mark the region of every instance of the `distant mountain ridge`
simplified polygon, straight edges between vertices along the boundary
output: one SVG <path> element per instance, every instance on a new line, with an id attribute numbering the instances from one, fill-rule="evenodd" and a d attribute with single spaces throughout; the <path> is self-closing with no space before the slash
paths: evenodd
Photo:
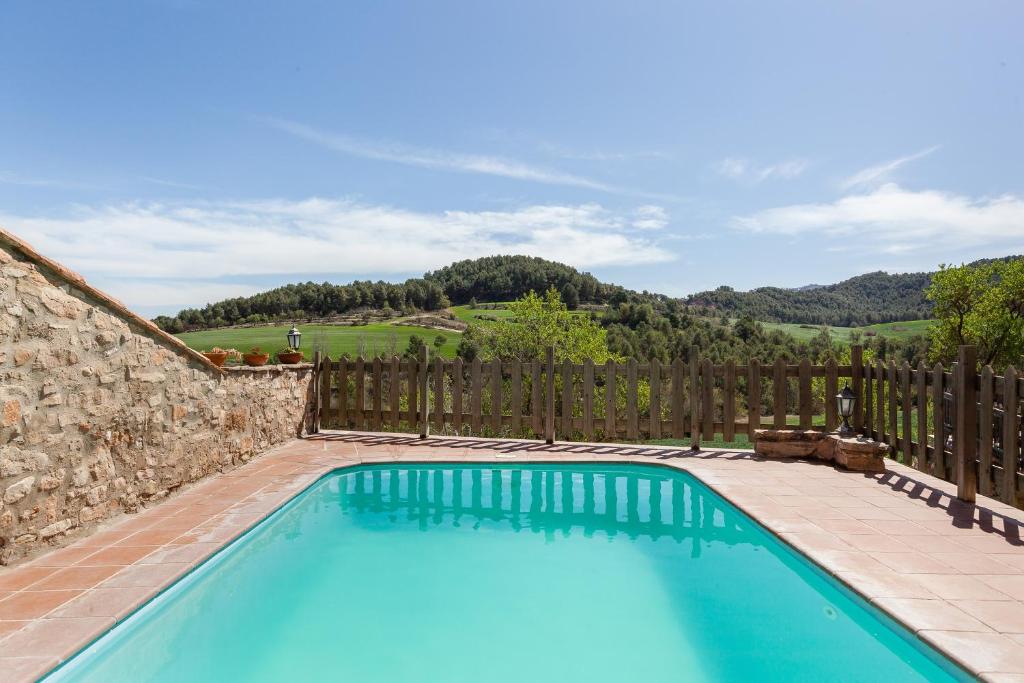
<path id="1" fill-rule="evenodd" d="M 347 284 L 306 282 L 288 285 L 247 297 L 238 297 L 179 312 L 176 316 L 161 316 L 153 320 L 164 330 L 176 332 L 246 323 L 260 324 L 275 321 L 329 317 L 353 311 L 380 309 L 408 312 L 437 310 L 453 304 L 515 300 L 532 290 L 540 292 L 552 287 L 584 304 L 651 303 L 657 310 L 689 308 L 692 313 L 736 317 L 750 316 L 757 321 L 850 326 L 929 318 L 932 307 L 923 294 L 933 273 L 890 274 L 878 270 L 829 285 L 807 285 L 794 289 L 763 287 L 744 292 L 724 286 L 678 299 L 655 293 L 639 292 L 599 281 L 595 276 L 564 264 L 535 257 L 501 255 L 460 261 L 401 283 L 358 281 Z"/>

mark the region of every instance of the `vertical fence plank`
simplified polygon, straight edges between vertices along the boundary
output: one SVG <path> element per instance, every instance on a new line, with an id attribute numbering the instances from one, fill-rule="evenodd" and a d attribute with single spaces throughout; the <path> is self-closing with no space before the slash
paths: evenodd
<path id="1" fill-rule="evenodd" d="M 683 439 L 685 435 L 684 410 L 684 384 L 685 366 L 681 358 L 677 357 L 673 362 L 671 368 L 671 391 L 670 402 L 672 433 L 673 439 Z"/>
<path id="2" fill-rule="evenodd" d="M 1019 397 L 1018 388 L 1018 371 L 1011 365 L 1004 371 L 1003 390 L 1003 402 L 1004 408 L 1003 427 L 1002 486 L 1000 491 L 1003 502 L 1016 506 L 1017 492 L 1017 467 L 1020 444 L 1020 428 L 1017 418 L 1017 409 Z"/>
<path id="3" fill-rule="evenodd" d="M 521 434 L 522 398 L 522 368 L 521 363 L 518 359 L 514 359 L 511 364 L 511 403 L 510 407 L 511 411 L 511 429 L 513 437 L 517 437 Z"/>
<path id="4" fill-rule="evenodd" d="M 482 423 L 482 364 L 478 355 L 471 361 L 470 384 L 470 421 L 471 433 L 474 435 L 480 435 Z"/>
<path id="5" fill-rule="evenodd" d="M 735 439 L 735 404 L 736 382 L 735 362 L 731 359 L 726 361 L 724 368 L 723 391 L 723 438 L 725 442 L 733 442 Z"/>
<path id="6" fill-rule="evenodd" d="M 419 434 L 421 438 L 427 438 L 429 431 L 429 404 L 428 397 L 429 393 L 428 380 L 429 354 L 427 345 L 420 346 L 419 375 L 419 392 L 421 396 L 420 407 Z"/>
<path id="7" fill-rule="evenodd" d="M 362 430 L 365 426 L 364 402 L 365 392 L 365 367 L 364 360 L 361 356 L 357 356 L 353 370 L 354 378 L 354 409 L 353 421 L 355 430 Z"/>
<path id="8" fill-rule="evenodd" d="M 887 442 L 885 430 L 886 426 L 885 380 L 886 376 L 884 360 L 878 359 L 876 366 L 876 424 L 877 434 L 874 439 L 881 442 Z"/>
<path id="9" fill-rule="evenodd" d="M 313 361 L 315 382 L 314 408 L 309 432 L 316 433 L 320 430 L 321 422 L 328 416 L 330 407 L 330 356 L 321 357 L 318 350 L 314 355 Z"/>
<path id="10" fill-rule="evenodd" d="M 961 345 L 959 351 L 954 393 L 956 408 L 954 437 L 955 441 L 955 463 L 957 490 L 957 498 L 962 501 L 972 503 L 976 501 L 977 485 L 976 455 L 977 451 L 977 346 Z"/>
<path id="11" fill-rule="evenodd" d="M 585 439 L 592 442 L 594 439 L 594 415 L 593 411 L 594 403 L 594 364 L 591 358 L 584 359 L 583 370 L 583 431 Z"/>
<path id="12" fill-rule="evenodd" d="M 453 429 L 457 435 L 462 433 L 463 419 L 463 395 L 464 365 L 462 357 L 456 357 L 453 364 L 452 383 L 452 397 Z"/>
<path id="13" fill-rule="evenodd" d="M 781 356 L 775 360 L 773 371 L 773 408 L 774 418 L 773 425 L 775 429 L 782 429 L 786 427 L 787 405 L 787 394 L 786 361 Z"/>
<path id="14" fill-rule="evenodd" d="M 617 431 L 616 422 L 616 365 L 613 360 L 608 360 L 605 365 L 605 421 L 604 440 L 608 441 L 615 440 Z"/>
<path id="15" fill-rule="evenodd" d="M 379 356 L 373 359 L 372 366 L 372 406 L 371 425 L 373 431 L 379 431 L 381 426 L 382 416 L 382 395 L 383 391 L 382 368 L 382 364 Z"/>
<path id="16" fill-rule="evenodd" d="M 799 422 L 801 430 L 811 430 L 812 424 L 811 365 L 809 359 L 805 358 L 799 364 L 798 388 L 799 404 Z"/>
<path id="17" fill-rule="evenodd" d="M 439 355 L 434 359 L 433 376 L 434 393 L 433 402 L 433 416 L 434 429 L 437 434 L 442 434 L 444 427 L 445 389 L 445 380 L 444 361 Z"/>
<path id="18" fill-rule="evenodd" d="M 533 432 L 535 436 L 539 436 L 543 434 L 544 427 L 543 423 L 542 396 L 542 385 L 540 364 L 536 359 L 530 363 L 531 379 L 531 423 Z"/>
<path id="19" fill-rule="evenodd" d="M 867 404 L 861 399 L 864 395 L 864 382 L 865 368 L 863 362 L 863 346 L 854 344 L 851 348 L 851 376 L 852 390 L 857 398 L 854 405 L 853 426 L 854 430 L 859 433 L 865 433 L 870 432 L 870 420 L 865 420 L 864 410 Z M 833 400 L 831 396 L 825 397 L 829 402 Z"/>
<path id="20" fill-rule="evenodd" d="M 928 460 L 927 456 L 928 444 L 928 419 L 927 368 L 925 363 L 922 359 L 917 366 L 916 383 L 917 417 L 918 418 L 917 433 L 916 465 L 917 469 L 923 472 L 928 472 Z"/>
<path id="21" fill-rule="evenodd" d="M 490 381 L 491 403 L 491 427 L 496 437 L 502 433 L 503 398 L 503 374 L 501 361 L 496 357 L 491 362 L 491 377 Z"/>
<path id="22" fill-rule="evenodd" d="M 697 452 L 700 448 L 701 438 L 699 378 L 699 362 L 695 354 L 693 354 L 688 364 L 689 380 L 689 397 L 690 417 L 691 449 Z"/>
<path id="23" fill-rule="evenodd" d="M 650 416 L 649 439 L 661 439 L 661 394 L 662 386 L 660 361 L 656 358 L 651 358 L 650 362 L 649 387 L 649 412 Z"/>
<path id="24" fill-rule="evenodd" d="M 978 489 L 982 495 L 991 496 L 993 492 L 992 462 L 993 446 L 993 405 L 994 399 L 993 382 L 994 378 L 992 368 L 987 365 L 982 370 L 980 377 L 979 394 L 979 473 Z"/>
<path id="25" fill-rule="evenodd" d="M 864 365 L 864 372 L 863 401 L 864 405 L 863 420 L 864 435 L 871 439 L 875 439 L 874 430 L 874 416 L 873 405 L 874 401 L 873 382 L 873 367 L 870 362 Z"/>
<path id="26" fill-rule="evenodd" d="M 750 359 L 748 366 L 748 437 L 751 443 L 753 443 L 755 430 L 760 429 L 761 411 L 761 380 L 760 365 L 759 361 L 755 359 Z"/>
<path id="27" fill-rule="evenodd" d="M 561 431 L 562 437 L 566 440 L 571 440 L 573 433 L 573 424 L 572 426 L 573 415 L 574 368 L 571 360 L 567 358 L 563 361 L 562 374 L 562 382 Z"/>
<path id="28" fill-rule="evenodd" d="M 933 454 L 933 475 L 942 479 L 946 478 L 945 456 L 944 452 L 946 439 L 944 420 L 945 407 L 944 400 L 944 369 L 941 363 L 936 363 L 933 369 L 933 384 L 932 388 L 934 445 Z"/>
<path id="29" fill-rule="evenodd" d="M 826 431 L 834 431 L 839 425 L 839 418 L 837 414 L 837 406 L 835 396 L 839 393 L 838 382 L 838 367 L 834 358 L 829 358 L 825 365 L 825 386 L 824 395 L 825 427 Z M 855 400 L 855 405 L 861 402 Z"/>
<path id="30" fill-rule="evenodd" d="M 549 444 L 554 443 L 555 431 L 555 377 L 554 348 L 549 346 L 546 351 L 545 374 L 545 441 Z"/>
<path id="31" fill-rule="evenodd" d="M 630 358 L 627 363 L 626 371 L 627 373 L 626 396 L 626 438 L 629 440 L 637 440 L 639 437 L 638 422 L 638 380 L 637 363 L 634 358 Z"/>
<path id="32" fill-rule="evenodd" d="M 705 358 L 702 363 L 702 411 L 703 425 L 701 431 L 703 438 L 709 441 L 713 441 L 715 436 L 714 425 L 714 370 L 712 362 L 709 358 Z"/>
<path id="33" fill-rule="evenodd" d="M 397 430 L 400 422 L 400 358 L 395 354 L 390 360 L 388 373 L 389 385 L 389 397 L 388 402 L 389 416 L 388 421 L 390 428 Z"/>
<path id="34" fill-rule="evenodd" d="M 900 381 L 902 429 L 902 441 L 903 463 L 911 467 L 913 460 L 912 433 L 912 404 L 909 362 L 905 361 L 900 365 Z"/>
<path id="35" fill-rule="evenodd" d="M 338 414 L 339 428 L 346 430 L 348 429 L 348 398 L 349 394 L 348 387 L 348 360 L 346 356 L 342 355 L 338 361 L 338 376 L 337 378 L 339 390 Z"/>
<path id="36" fill-rule="evenodd" d="M 897 369 L 895 360 L 890 359 L 887 368 L 888 400 L 888 421 L 890 453 L 894 459 L 898 459 L 899 446 L 898 429 L 898 392 Z"/>

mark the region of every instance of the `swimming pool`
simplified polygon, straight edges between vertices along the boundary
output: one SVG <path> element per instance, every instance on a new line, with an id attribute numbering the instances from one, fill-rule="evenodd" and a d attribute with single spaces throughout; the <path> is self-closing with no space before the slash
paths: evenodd
<path id="1" fill-rule="evenodd" d="M 968 676 L 797 554 L 693 477 L 667 468 L 638 465 L 480 465 L 364 466 L 332 473 L 53 672 L 50 680 L 144 681 L 591 681 L 852 681 L 971 680 Z"/>

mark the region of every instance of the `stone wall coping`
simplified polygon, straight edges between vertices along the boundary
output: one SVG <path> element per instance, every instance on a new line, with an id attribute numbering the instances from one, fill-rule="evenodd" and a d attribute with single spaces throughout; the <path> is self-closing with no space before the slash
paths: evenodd
<path id="1" fill-rule="evenodd" d="M 222 371 L 232 373 L 260 373 L 283 372 L 291 371 L 295 372 L 312 370 L 315 366 L 311 363 L 300 363 L 298 364 L 276 364 L 260 366 L 251 366 L 241 365 L 220 367 Z"/>
<path id="2" fill-rule="evenodd" d="M 0 242 L 14 249 L 29 261 L 48 270 L 59 279 L 66 281 L 141 328 L 146 333 L 171 346 L 176 351 L 203 365 L 206 369 L 219 373 L 224 370 L 214 364 L 201 353 L 191 348 L 181 340 L 159 328 L 155 323 L 135 313 L 119 300 L 92 286 L 79 274 L 67 268 L 61 264 L 41 254 L 25 241 L 0 226 Z"/>

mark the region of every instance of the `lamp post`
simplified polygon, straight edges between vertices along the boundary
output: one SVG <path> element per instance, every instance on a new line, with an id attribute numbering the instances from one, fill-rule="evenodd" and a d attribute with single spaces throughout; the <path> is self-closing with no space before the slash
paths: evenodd
<path id="1" fill-rule="evenodd" d="M 857 397 L 848 384 L 836 396 L 838 411 L 842 419 L 842 423 L 839 429 L 839 436 L 844 437 L 853 436 L 855 432 L 849 422 L 849 418 L 853 415 L 854 405 Z"/>
<path id="2" fill-rule="evenodd" d="M 301 334 L 294 325 L 287 334 L 288 343 L 288 347 L 297 352 L 300 346 Z"/>

